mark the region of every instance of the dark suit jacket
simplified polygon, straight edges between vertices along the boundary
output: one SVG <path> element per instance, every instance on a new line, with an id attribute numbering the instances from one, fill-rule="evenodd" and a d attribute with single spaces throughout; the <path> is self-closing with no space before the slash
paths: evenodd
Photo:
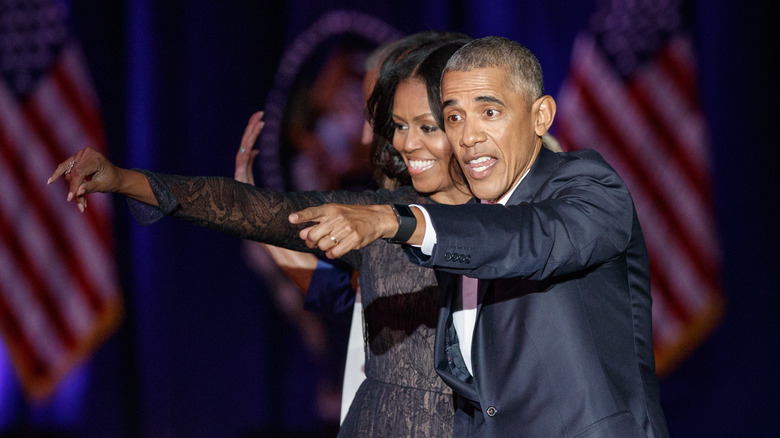
<path id="1" fill-rule="evenodd" d="M 655 374 L 651 325 L 651 304 L 647 250 L 630 194 L 616 172 L 594 150 L 556 154 L 543 148 L 530 171 L 505 206 L 472 203 L 459 206 L 425 205 L 437 234 L 437 243 L 430 258 L 415 249 L 406 249 L 412 261 L 436 269 L 443 295 L 437 330 L 435 364 L 442 379 L 474 406 L 484 435 L 498 437 L 668 437 Z M 451 353 L 458 340 L 451 326 L 451 301 L 458 288 L 458 273 L 481 279 L 472 353 L 473 380 Z M 455 436 L 466 436 L 465 431 L 456 423 Z"/>

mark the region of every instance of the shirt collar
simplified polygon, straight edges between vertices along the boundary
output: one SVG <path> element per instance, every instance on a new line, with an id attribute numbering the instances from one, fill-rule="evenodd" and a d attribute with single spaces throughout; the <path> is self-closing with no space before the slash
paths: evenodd
<path id="1" fill-rule="evenodd" d="M 519 185 L 525 178 L 528 174 L 530 170 L 530 168 L 526 170 L 526 171 L 514 186 L 504 195 L 494 204 L 498 204 L 505 205 L 509 199 L 513 194 Z"/>

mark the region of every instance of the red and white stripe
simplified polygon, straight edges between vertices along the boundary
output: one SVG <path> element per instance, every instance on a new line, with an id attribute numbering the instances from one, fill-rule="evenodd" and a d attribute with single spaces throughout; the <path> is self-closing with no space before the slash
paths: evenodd
<path id="1" fill-rule="evenodd" d="M 658 373 L 668 372 L 715 323 L 723 310 L 719 277 L 720 253 L 715 228 L 711 200 L 708 145 L 705 120 L 699 108 L 692 52 L 687 37 L 676 37 L 660 50 L 652 61 L 624 81 L 612 68 L 589 34 L 581 34 L 575 42 L 569 76 L 559 94 L 555 132 L 565 149 L 591 148 L 600 152 L 622 177 L 631 191 L 650 254 L 654 333 Z"/>
<path id="2" fill-rule="evenodd" d="M 97 101 L 79 46 L 67 44 L 25 102 L 19 102 L 4 82 L 0 81 L 0 175 L 4 176 L 0 189 L 0 302 L 0 329 L 27 394 L 32 398 L 46 397 L 73 365 L 83 360 L 117 325 L 121 311 L 121 297 L 116 270 L 112 235 L 110 199 L 105 195 L 91 195 L 86 213 L 81 215 L 72 203 L 65 202 L 66 191 L 61 181 L 47 187 L 46 181 L 57 164 L 82 147 L 89 145 L 104 151 L 105 143 Z"/>

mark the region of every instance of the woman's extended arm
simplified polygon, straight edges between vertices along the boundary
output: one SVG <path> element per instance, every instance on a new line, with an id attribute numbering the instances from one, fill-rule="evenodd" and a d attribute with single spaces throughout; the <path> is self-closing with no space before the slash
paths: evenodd
<path id="1" fill-rule="evenodd" d="M 261 189 L 223 177 L 188 177 L 122 169 L 114 165 L 94 149 L 87 148 L 82 150 L 59 165 L 49 181 L 52 182 L 64 174 L 69 186 L 68 201 L 76 199 L 81 210 L 86 206 L 86 194 L 94 192 L 111 192 L 123 194 L 136 201 L 130 202 L 133 213 L 141 224 L 151 224 L 165 215 L 178 217 L 208 228 L 215 229 L 235 236 L 296 250 L 311 252 L 299 238 L 298 234 L 302 226 L 289 224 L 288 217 L 290 213 L 325 203 L 360 204 L 381 204 L 387 202 L 392 195 L 388 191 L 370 192 L 352 192 L 348 191 L 281 193 Z M 348 263 L 357 269 L 359 263 L 356 254 Z"/>

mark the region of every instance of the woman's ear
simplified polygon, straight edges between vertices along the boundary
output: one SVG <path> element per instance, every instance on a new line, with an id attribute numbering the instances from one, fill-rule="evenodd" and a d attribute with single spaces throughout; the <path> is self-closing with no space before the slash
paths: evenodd
<path id="1" fill-rule="evenodd" d="M 545 95 L 535 101 L 532 106 L 532 114 L 535 119 L 534 124 L 535 133 L 540 137 L 548 131 L 553 122 L 557 108 L 556 103 L 551 95 Z"/>

